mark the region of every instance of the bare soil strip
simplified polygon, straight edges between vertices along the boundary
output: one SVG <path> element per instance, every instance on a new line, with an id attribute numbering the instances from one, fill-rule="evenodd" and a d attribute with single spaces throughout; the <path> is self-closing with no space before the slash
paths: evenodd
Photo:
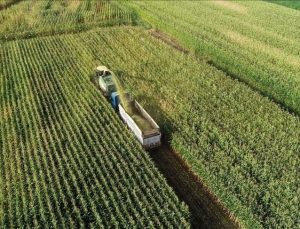
<path id="1" fill-rule="evenodd" d="M 188 55 L 189 51 L 179 44 L 175 39 L 171 37 L 167 34 L 157 29 L 151 29 L 150 28 L 149 33 L 156 38 L 161 40 L 165 43 L 178 50 Z"/>
<path id="2" fill-rule="evenodd" d="M 167 180 L 167 183 L 173 188 L 179 199 L 185 202 L 189 207 L 191 215 L 191 220 L 192 228 L 240 228 L 241 226 L 237 221 L 230 213 L 217 199 L 208 189 L 203 183 L 200 178 L 193 173 L 185 162 L 181 158 L 178 153 L 174 152 L 168 144 L 164 143 L 159 149 L 149 152 L 151 157 L 155 163 L 157 167 Z"/>

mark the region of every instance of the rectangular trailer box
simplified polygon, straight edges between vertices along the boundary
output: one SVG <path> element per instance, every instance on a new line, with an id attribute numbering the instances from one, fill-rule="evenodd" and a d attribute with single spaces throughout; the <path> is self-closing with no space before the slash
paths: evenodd
<path id="1" fill-rule="evenodd" d="M 125 122 L 135 135 L 138 140 L 142 145 L 145 149 L 150 149 L 155 148 L 161 145 L 161 134 L 159 126 L 157 124 L 152 118 L 136 100 L 132 100 L 128 104 L 130 107 L 130 112 L 126 112 L 126 111 L 120 103 L 118 104 L 119 112 L 120 115 L 123 121 Z"/>

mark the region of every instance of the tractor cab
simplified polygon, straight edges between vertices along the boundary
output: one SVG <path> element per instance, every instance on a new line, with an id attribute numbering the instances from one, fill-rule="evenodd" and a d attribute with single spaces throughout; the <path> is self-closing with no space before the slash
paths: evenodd
<path id="1" fill-rule="evenodd" d="M 98 66 L 96 69 L 95 73 L 98 80 L 99 85 L 104 94 L 104 95 L 109 97 L 111 94 L 112 93 L 116 91 L 116 87 L 114 82 L 113 79 L 114 75 L 112 71 L 111 71 L 105 66 Z"/>

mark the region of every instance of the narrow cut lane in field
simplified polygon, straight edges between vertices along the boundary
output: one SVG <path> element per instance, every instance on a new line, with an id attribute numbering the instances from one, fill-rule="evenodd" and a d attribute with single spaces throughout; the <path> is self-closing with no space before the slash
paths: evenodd
<path id="1" fill-rule="evenodd" d="M 226 228 L 230 229 L 239 228 L 240 225 L 233 215 L 225 208 L 217 198 L 217 197 L 212 194 L 199 177 L 192 172 L 189 167 L 182 159 L 178 153 L 173 150 L 166 139 L 167 134 L 163 135 L 162 144 L 159 148 L 148 151 L 149 154 L 160 172 L 166 179 L 168 184 L 176 194 L 179 199 L 184 202 L 189 208 L 191 218 L 190 220 L 192 228 Z M 96 77 L 92 77 L 91 82 L 97 89 L 102 94 L 101 90 L 98 84 Z M 110 103 L 109 98 L 107 103 Z M 126 128 L 125 123 L 123 128 Z"/>
<path id="2" fill-rule="evenodd" d="M 228 228 L 232 229 L 241 227 L 233 215 L 226 209 L 208 189 L 197 175 L 192 172 L 187 164 L 183 161 L 178 153 L 174 151 L 168 143 L 164 140 L 162 145 L 159 149 L 153 150 L 149 153 L 156 166 L 166 179 L 168 184 L 172 187 L 179 199 L 187 204 L 189 208 L 191 216 L 191 224 L 192 228 Z"/>

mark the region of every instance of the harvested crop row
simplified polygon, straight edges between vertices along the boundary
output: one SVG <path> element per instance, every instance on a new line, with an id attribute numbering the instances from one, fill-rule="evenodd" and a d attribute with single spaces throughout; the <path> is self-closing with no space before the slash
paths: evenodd
<path id="1" fill-rule="evenodd" d="M 45 38 L 7 43 L 0 48 L 1 89 L 0 87 L 1 127 L 1 171 L 1 211 L 0 222 L 2 227 L 38 227 L 49 226 L 56 227 L 83 226 L 106 227 L 110 226 L 131 227 L 135 226 L 144 227 L 151 225 L 155 227 L 181 226 L 188 227 L 188 212 L 186 206 L 180 202 L 131 134 L 127 131 L 99 92 L 95 90 L 89 79 L 91 68 L 86 63 L 90 60 L 82 58 L 73 46 L 66 46 L 64 39 Z"/>

